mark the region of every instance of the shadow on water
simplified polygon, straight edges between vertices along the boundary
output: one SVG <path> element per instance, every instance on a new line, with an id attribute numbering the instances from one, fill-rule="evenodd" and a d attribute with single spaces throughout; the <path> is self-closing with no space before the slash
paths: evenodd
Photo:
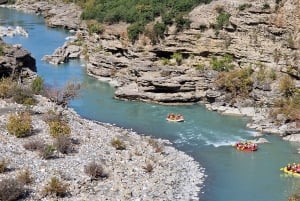
<path id="1" fill-rule="evenodd" d="M 299 156 L 295 151 L 299 144 L 294 144 L 283 141 L 278 137 L 271 135 L 263 136 L 271 142 L 260 145 L 258 151 L 254 153 L 245 153 L 236 150 L 230 145 L 239 140 L 252 139 L 255 132 L 246 128 L 248 119 L 221 115 L 217 113 L 208 111 L 200 105 L 176 106 L 167 106 L 137 102 L 120 101 L 113 98 L 114 89 L 106 83 L 100 82 L 86 75 L 85 70 L 80 61 L 72 61 L 67 64 L 56 66 L 50 65 L 40 60 L 44 55 L 49 54 L 64 43 L 69 34 L 64 31 L 56 29 L 50 29 L 45 26 L 42 17 L 22 13 L 11 10 L 0 8 L 0 14 L 1 24 L 10 26 L 21 25 L 30 33 L 28 38 L 21 37 L 5 38 L 5 42 L 14 44 L 18 43 L 22 44 L 24 48 L 28 49 L 37 60 L 38 74 L 44 78 L 46 84 L 57 87 L 64 85 L 67 81 L 74 79 L 80 81 L 84 87 L 79 98 L 71 101 L 70 106 L 82 116 L 86 118 L 114 124 L 127 128 L 131 128 L 139 133 L 150 135 L 155 137 L 169 139 L 175 147 L 190 155 L 204 167 L 208 176 L 200 196 L 205 201 L 280 201 L 287 200 L 287 196 L 295 191 L 300 179 L 283 176 L 279 169 L 287 163 L 299 160 Z M 170 112 L 184 114 L 185 121 L 181 123 L 166 122 L 166 115 Z"/>

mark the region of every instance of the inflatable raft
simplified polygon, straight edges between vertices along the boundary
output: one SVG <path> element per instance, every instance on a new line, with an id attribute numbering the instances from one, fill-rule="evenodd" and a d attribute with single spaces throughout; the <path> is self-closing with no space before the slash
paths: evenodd
<path id="1" fill-rule="evenodd" d="M 287 174 L 294 176 L 300 177 L 300 173 L 295 172 L 291 170 L 288 170 L 287 167 L 282 167 L 284 168 L 280 168 L 280 170 Z"/>
<path id="2" fill-rule="evenodd" d="M 178 114 L 169 114 L 166 119 L 167 121 L 174 122 L 183 122 L 184 120 L 183 116 Z"/>
<path id="3" fill-rule="evenodd" d="M 250 152 L 257 151 L 258 147 L 257 144 L 253 143 L 245 142 L 238 142 L 234 145 L 233 145 L 236 149 L 242 151 L 246 152 Z"/>

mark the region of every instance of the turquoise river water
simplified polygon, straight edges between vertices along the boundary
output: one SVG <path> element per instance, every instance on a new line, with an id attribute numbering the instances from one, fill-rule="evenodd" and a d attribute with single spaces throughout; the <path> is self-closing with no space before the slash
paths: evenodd
<path id="1" fill-rule="evenodd" d="M 18 36 L 4 38 L 5 42 L 12 44 L 21 44 L 26 49 L 30 51 L 37 62 L 38 74 L 44 78 L 46 84 L 57 87 L 62 86 L 69 80 L 76 80 L 82 83 L 83 87 L 80 97 L 70 103 L 70 107 L 74 108 L 80 115 L 86 118 L 114 124 L 126 128 L 130 128 L 140 133 L 170 140 L 176 148 L 183 151 L 191 156 L 205 168 L 206 179 L 200 195 L 200 200 L 207 201 L 283 201 L 299 187 L 300 178 L 287 177 L 280 172 L 279 168 L 290 162 L 299 161 L 299 155 L 296 150 L 300 145 L 296 143 L 289 143 L 274 135 L 263 136 L 271 142 L 267 144 L 261 144 L 258 151 L 254 153 L 246 153 L 237 151 L 230 145 L 238 140 L 247 139 L 253 139 L 254 131 L 246 128 L 247 118 L 224 116 L 214 112 L 208 111 L 200 105 L 178 106 L 166 106 L 137 102 L 120 101 L 113 99 L 114 89 L 106 83 L 101 82 L 86 75 L 83 61 L 72 61 L 66 64 L 55 66 L 45 63 L 41 59 L 45 54 L 50 54 L 58 47 L 62 45 L 71 34 L 63 30 L 46 28 L 43 17 L 24 13 L 0 7 L 0 26 L 21 26 L 28 31 L 29 37 Z M 181 123 L 171 123 L 165 121 L 165 116 L 171 112 L 184 114 L 185 122 Z"/>

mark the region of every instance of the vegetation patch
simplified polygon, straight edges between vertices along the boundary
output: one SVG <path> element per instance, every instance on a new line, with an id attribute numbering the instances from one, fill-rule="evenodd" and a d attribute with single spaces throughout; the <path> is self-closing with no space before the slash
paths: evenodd
<path id="1" fill-rule="evenodd" d="M 107 178 L 108 176 L 108 174 L 104 172 L 104 168 L 99 164 L 98 164 L 94 161 L 90 163 L 84 167 L 84 171 L 91 179 L 92 180 L 96 180 L 100 178 Z"/>
<path id="2" fill-rule="evenodd" d="M 0 181 L 0 200 L 5 201 L 16 201 L 20 199 L 21 197 L 25 196 L 26 192 L 26 191 L 23 184 L 17 180 L 16 179 L 8 178 L 9 179 L 4 179 Z"/>
<path id="3" fill-rule="evenodd" d="M 34 151 L 38 150 L 42 150 L 45 146 L 44 142 L 40 139 L 32 139 L 30 140 L 29 140 L 23 144 L 23 147 L 27 150 Z"/>
<path id="4" fill-rule="evenodd" d="M 31 172 L 27 169 L 24 170 L 18 173 L 17 178 L 18 181 L 22 184 L 29 184 L 33 182 L 33 177 L 32 179 Z"/>
<path id="5" fill-rule="evenodd" d="M 8 117 L 8 121 L 6 125 L 6 127 L 9 133 L 14 135 L 19 138 L 22 137 L 26 137 L 32 134 L 32 127 L 31 116 L 29 112 L 20 112 L 18 113 L 12 114 Z"/>
<path id="6" fill-rule="evenodd" d="M 67 184 L 66 184 L 56 177 L 52 177 L 45 187 L 44 189 L 44 193 L 47 195 L 54 195 L 59 197 L 63 197 L 67 195 L 68 189 Z"/>
<path id="7" fill-rule="evenodd" d="M 53 137 L 57 137 L 70 135 L 71 131 L 71 130 L 67 122 L 63 121 L 53 121 L 48 123 L 50 130 L 50 135 Z"/>
<path id="8" fill-rule="evenodd" d="M 129 39 L 133 42 L 137 39 L 139 34 L 145 31 L 145 27 L 149 22 L 153 22 L 156 18 L 161 17 L 161 22 L 157 26 L 157 32 L 153 35 L 156 36 L 161 37 L 164 31 L 166 26 L 176 24 L 178 32 L 179 31 L 189 26 L 190 23 L 189 20 L 183 17 L 184 15 L 193 9 L 193 8 L 201 3 L 208 3 L 212 0 L 173 0 L 157 1 L 135 0 L 130 1 L 122 0 L 117 0 L 113 1 L 105 0 L 100 1 L 96 0 L 79 0 L 75 2 L 80 5 L 83 9 L 82 13 L 81 18 L 85 20 L 97 20 L 98 22 L 112 24 L 120 22 L 125 22 L 132 25 L 128 28 L 128 35 Z M 65 0 L 65 2 L 74 2 L 69 0 Z"/>
<path id="9" fill-rule="evenodd" d="M 240 96 L 241 97 L 248 97 L 251 90 L 252 90 L 253 82 L 251 76 L 252 72 L 252 68 L 246 68 L 242 69 L 239 69 L 228 72 L 224 72 L 220 73 L 219 77 L 216 81 L 217 85 L 222 89 L 226 91 L 230 92 L 231 96 L 234 97 Z"/>
<path id="10" fill-rule="evenodd" d="M 233 59 L 232 55 L 229 54 L 225 54 L 223 57 L 219 58 L 218 58 L 214 56 L 212 58 L 210 62 L 212 69 L 217 71 L 220 72 L 224 71 L 228 71 L 234 68 L 234 67 L 233 63 L 232 65 Z"/>
<path id="11" fill-rule="evenodd" d="M 16 83 L 10 78 L 2 78 L 0 82 L 0 98 L 10 98 L 12 94 L 12 89 L 15 88 Z"/>
<path id="12" fill-rule="evenodd" d="M 51 159 L 55 157 L 54 153 L 56 149 L 55 148 L 53 145 L 45 145 L 41 150 L 40 148 L 39 153 L 40 157 L 47 160 L 47 159 Z"/>
<path id="13" fill-rule="evenodd" d="M 125 145 L 124 141 L 118 138 L 113 138 L 111 141 L 111 145 L 117 149 L 118 150 L 125 150 L 126 149 L 126 145 Z"/>
<path id="14" fill-rule="evenodd" d="M 40 94 L 42 91 L 44 87 L 44 81 L 42 77 L 38 76 L 33 80 L 33 81 L 31 85 L 31 90 L 32 88 L 33 93 L 38 94 Z"/>

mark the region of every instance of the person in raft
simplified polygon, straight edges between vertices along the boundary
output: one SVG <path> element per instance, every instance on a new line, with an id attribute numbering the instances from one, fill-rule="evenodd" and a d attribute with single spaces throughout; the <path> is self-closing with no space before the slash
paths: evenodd
<path id="1" fill-rule="evenodd" d="M 177 120 L 183 117 L 181 116 L 183 115 L 178 114 L 174 114 L 173 113 L 169 114 L 167 118 L 173 120 Z"/>
<path id="2" fill-rule="evenodd" d="M 300 164 L 293 163 L 293 165 L 289 164 L 286 166 L 287 170 L 293 172 L 300 173 Z"/>

